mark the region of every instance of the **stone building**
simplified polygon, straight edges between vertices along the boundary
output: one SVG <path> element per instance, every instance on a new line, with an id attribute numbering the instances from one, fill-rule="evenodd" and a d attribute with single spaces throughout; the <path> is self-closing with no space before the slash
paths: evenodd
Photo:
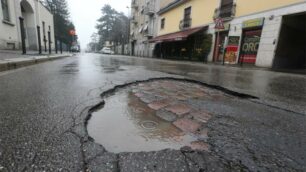
<path id="1" fill-rule="evenodd" d="M 155 45 L 154 43 L 150 43 L 149 40 L 158 35 L 157 34 L 158 17 L 157 13 L 160 8 L 174 0 L 132 0 L 131 9 L 131 20 L 130 33 L 131 51 L 131 55 L 138 56 L 147 57 L 151 57 L 153 56 L 153 52 Z"/>
<path id="2" fill-rule="evenodd" d="M 51 42 L 54 42 L 54 25 L 53 16 L 49 10 L 38 0 L 1 0 L 0 7 L 0 49 L 16 50 L 21 49 L 21 31 L 24 30 L 26 48 L 29 50 L 37 50 L 39 47 L 39 42 L 41 42 L 42 49 L 47 51 L 49 38 L 47 37 L 50 32 Z M 52 49 L 55 47 L 54 43 L 52 43 Z M 23 24 L 19 21 L 22 20 Z"/>

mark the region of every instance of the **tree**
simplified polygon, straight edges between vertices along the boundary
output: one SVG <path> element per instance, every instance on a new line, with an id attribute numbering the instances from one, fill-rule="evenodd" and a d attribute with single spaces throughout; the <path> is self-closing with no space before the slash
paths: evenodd
<path id="1" fill-rule="evenodd" d="M 50 10 L 54 17 L 54 30 L 56 38 L 67 44 L 71 44 L 72 40 L 71 36 L 69 35 L 69 31 L 73 29 L 74 31 L 75 29 L 75 27 L 73 23 L 70 19 L 70 14 L 68 9 L 68 5 L 66 0 L 44 0 L 44 5 Z"/>
<path id="2" fill-rule="evenodd" d="M 101 49 L 106 41 L 108 41 L 113 44 L 118 45 L 120 44 L 123 45 L 128 42 L 129 28 L 129 21 L 128 17 L 123 14 L 118 12 L 109 5 L 105 5 L 102 9 L 102 15 L 98 20 L 97 26 L 96 27 L 98 31 L 99 38 L 99 42 L 98 46 L 100 50 Z"/>

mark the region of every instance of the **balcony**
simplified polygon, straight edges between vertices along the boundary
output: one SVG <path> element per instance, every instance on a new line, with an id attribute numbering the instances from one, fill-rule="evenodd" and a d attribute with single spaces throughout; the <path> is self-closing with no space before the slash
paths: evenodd
<path id="1" fill-rule="evenodd" d="M 148 30 L 144 32 L 144 36 L 150 38 L 152 38 L 154 36 L 153 32 L 154 31 Z"/>
<path id="2" fill-rule="evenodd" d="M 131 19 L 131 23 L 137 25 L 138 23 L 138 21 L 137 21 L 135 16 L 132 16 Z"/>
<path id="3" fill-rule="evenodd" d="M 149 24 L 148 24 L 146 25 L 145 25 L 143 29 L 143 33 L 145 37 L 152 38 L 154 35 L 153 26 Z"/>
<path id="4" fill-rule="evenodd" d="M 229 4 L 223 5 L 219 8 L 218 8 L 215 10 L 214 19 L 218 18 L 222 18 L 226 20 L 230 20 L 235 16 L 236 10 L 236 5 L 235 3 L 231 3 Z"/>
<path id="5" fill-rule="evenodd" d="M 180 30 L 184 30 L 190 28 L 192 24 L 192 19 L 191 18 L 187 18 L 182 20 L 181 19 L 179 26 Z"/>
<path id="6" fill-rule="evenodd" d="M 147 4 L 144 9 L 144 14 L 149 16 L 153 16 L 155 13 L 155 9 L 153 5 L 151 4 Z"/>
<path id="7" fill-rule="evenodd" d="M 133 8 L 137 10 L 139 6 L 138 5 L 135 0 L 133 0 L 131 6 L 131 8 Z"/>

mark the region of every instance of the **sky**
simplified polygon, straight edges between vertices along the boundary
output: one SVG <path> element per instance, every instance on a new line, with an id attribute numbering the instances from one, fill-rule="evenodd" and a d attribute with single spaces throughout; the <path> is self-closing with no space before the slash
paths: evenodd
<path id="1" fill-rule="evenodd" d="M 96 27 L 97 20 L 101 15 L 101 9 L 105 4 L 109 4 L 118 11 L 127 14 L 129 13 L 129 9 L 126 7 L 130 7 L 131 1 L 132 0 L 67 0 L 72 20 L 75 25 L 77 34 L 79 38 L 79 40 L 81 44 L 82 49 L 85 49 L 87 45 L 91 40 L 90 36 L 91 38 L 92 33 L 96 32 L 95 25 Z"/>

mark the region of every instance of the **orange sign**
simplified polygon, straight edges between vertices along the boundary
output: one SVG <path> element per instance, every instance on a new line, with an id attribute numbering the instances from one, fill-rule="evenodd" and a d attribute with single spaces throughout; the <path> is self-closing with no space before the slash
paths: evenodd
<path id="1" fill-rule="evenodd" d="M 75 30 L 70 30 L 69 33 L 72 37 L 73 36 L 76 34 Z"/>

